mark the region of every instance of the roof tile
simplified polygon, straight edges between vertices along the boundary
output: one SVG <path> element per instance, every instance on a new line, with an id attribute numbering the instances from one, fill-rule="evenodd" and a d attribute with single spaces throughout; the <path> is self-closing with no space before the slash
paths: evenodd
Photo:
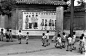
<path id="1" fill-rule="evenodd" d="M 59 5 L 67 5 L 66 2 L 62 1 L 58 1 L 58 0 L 57 1 L 49 0 L 15 0 L 18 2 L 16 3 L 20 3 L 33 4 L 46 4 Z"/>

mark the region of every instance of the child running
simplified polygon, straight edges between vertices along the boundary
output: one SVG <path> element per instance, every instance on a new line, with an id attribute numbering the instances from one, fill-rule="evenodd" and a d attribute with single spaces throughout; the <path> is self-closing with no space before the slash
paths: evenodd
<path id="1" fill-rule="evenodd" d="M 72 38 L 70 34 L 69 35 L 67 39 L 67 50 L 65 51 L 72 51 Z"/>
<path id="2" fill-rule="evenodd" d="M 29 34 L 29 32 L 27 32 L 26 39 L 26 44 L 28 44 Z"/>
<path id="3" fill-rule="evenodd" d="M 42 40 L 43 45 L 42 46 L 46 47 L 46 37 L 45 33 L 43 33 Z"/>

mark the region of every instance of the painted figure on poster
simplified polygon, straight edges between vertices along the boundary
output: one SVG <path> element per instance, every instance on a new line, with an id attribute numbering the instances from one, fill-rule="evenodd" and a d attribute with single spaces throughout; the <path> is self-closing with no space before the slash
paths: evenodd
<path id="1" fill-rule="evenodd" d="M 29 29 L 33 28 L 32 27 L 32 25 L 31 16 L 29 14 Z"/>
<path id="2" fill-rule="evenodd" d="M 26 15 L 25 24 L 25 29 L 28 29 L 28 24 L 29 18 L 28 20 L 28 15 Z"/>
<path id="3" fill-rule="evenodd" d="M 52 20 L 50 18 L 49 23 L 50 30 L 52 30 Z"/>
<path id="4" fill-rule="evenodd" d="M 45 19 L 45 30 L 47 30 L 47 19 Z"/>
<path id="5" fill-rule="evenodd" d="M 54 30 L 54 20 L 52 20 L 52 30 Z"/>
<path id="6" fill-rule="evenodd" d="M 45 29 L 44 28 L 44 20 L 43 18 L 41 23 L 42 29 L 41 30 Z"/>
<path id="7" fill-rule="evenodd" d="M 32 21 L 32 28 L 34 29 L 35 22 L 35 18 L 33 14 L 31 19 Z"/>
<path id="8" fill-rule="evenodd" d="M 38 17 L 37 19 L 38 15 L 36 15 L 34 25 L 34 29 L 38 29 Z"/>

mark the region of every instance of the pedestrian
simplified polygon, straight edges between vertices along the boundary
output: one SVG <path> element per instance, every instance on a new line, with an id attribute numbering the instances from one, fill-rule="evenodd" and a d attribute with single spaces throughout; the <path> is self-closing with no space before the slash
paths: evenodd
<path id="1" fill-rule="evenodd" d="M 56 40 L 56 44 L 55 47 L 60 47 L 61 50 L 62 48 L 62 39 L 60 34 L 59 33 Z"/>
<path id="2" fill-rule="evenodd" d="M 67 50 L 65 51 L 72 51 L 72 38 L 70 34 L 69 33 L 67 40 Z"/>
<path id="3" fill-rule="evenodd" d="M 46 47 L 46 43 L 47 45 L 46 40 L 46 36 L 44 32 L 42 36 L 42 41 L 43 45 L 42 46 Z"/>
<path id="4" fill-rule="evenodd" d="M 6 41 L 9 42 L 10 38 L 9 28 L 8 30 L 7 28 L 6 35 Z"/>
<path id="5" fill-rule="evenodd" d="M 29 32 L 27 32 L 26 39 L 26 44 L 28 44 L 29 34 Z"/>
<path id="6" fill-rule="evenodd" d="M 47 30 L 47 19 L 45 19 L 45 30 Z"/>
<path id="7" fill-rule="evenodd" d="M 57 32 L 55 30 L 55 34 L 52 39 L 52 42 L 56 42 L 57 34 Z"/>
<path id="8" fill-rule="evenodd" d="M 73 36 L 72 39 L 73 39 L 72 43 L 73 41 L 72 46 L 72 50 L 75 50 L 77 48 L 73 45 L 75 45 L 76 39 L 76 34 L 77 33 L 73 32 Z"/>
<path id="9" fill-rule="evenodd" d="M 50 42 L 49 35 L 49 31 L 46 31 L 48 32 L 44 35 L 46 35 L 47 45 L 47 46 L 51 44 L 50 43 L 49 40 Z"/>
<path id="10" fill-rule="evenodd" d="M 11 43 L 13 41 L 12 36 L 12 30 L 10 30 L 9 32 Z"/>
<path id="11" fill-rule="evenodd" d="M 65 44 L 67 35 L 66 36 L 65 32 L 61 33 L 63 34 L 62 39 L 62 44 L 63 48 L 65 48 Z"/>
<path id="12" fill-rule="evenodd" d="M 21 34 L 21 30 L 19 30 L 18 37 L 19 44 L 21 44 L 21 39 L 22 35 Z"/>
<path id="13" fill-rule="evenodd" d="M 83 33 L 80 37 L 79 46 L 79 50 L 81 53 L 85 52 L 85 38 Z"/>
<path id="14" fill-rule="evenodd" d="M 3 29 L 1 29 L 1 33 L 0 31 L 1 35 L 0 40 L 3 41 L 4 33 L 3 34 Z"/>

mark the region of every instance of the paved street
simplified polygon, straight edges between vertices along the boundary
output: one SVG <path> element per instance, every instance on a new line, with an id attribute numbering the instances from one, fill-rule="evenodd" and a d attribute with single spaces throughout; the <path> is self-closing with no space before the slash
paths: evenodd
<path id="1" fill-rule="evenodd" d="M 51 43 L 50 46 L 44 47 L 40 45 L 42 45 L 41 40 L 42 39 L 31 39 L 29 40 L 29 44 L 25 44 L 25 40 L 23 38 L 22 43 L 23 44 L 18 44 L 18 42 L 15 38 L 14 41 L 15 42 L 7 42 L 3 41 L 5 42 L 0 42 L 0 56 L 58 56 L 56 55 L 61 56 L 65 56 L 63 55 L 68 56 L 76 56 L 81 55 L 79 56 L 84 56 L 84 53 L 83 55 L 79 53 L 78 52 L 78 42 L 76 45 L 77 49 L 75 51 L 69 52 L 71 51 L 66 51 L 66 47 L 65 49 L 58 49 L 54 47 L 55 43 Z"/>

